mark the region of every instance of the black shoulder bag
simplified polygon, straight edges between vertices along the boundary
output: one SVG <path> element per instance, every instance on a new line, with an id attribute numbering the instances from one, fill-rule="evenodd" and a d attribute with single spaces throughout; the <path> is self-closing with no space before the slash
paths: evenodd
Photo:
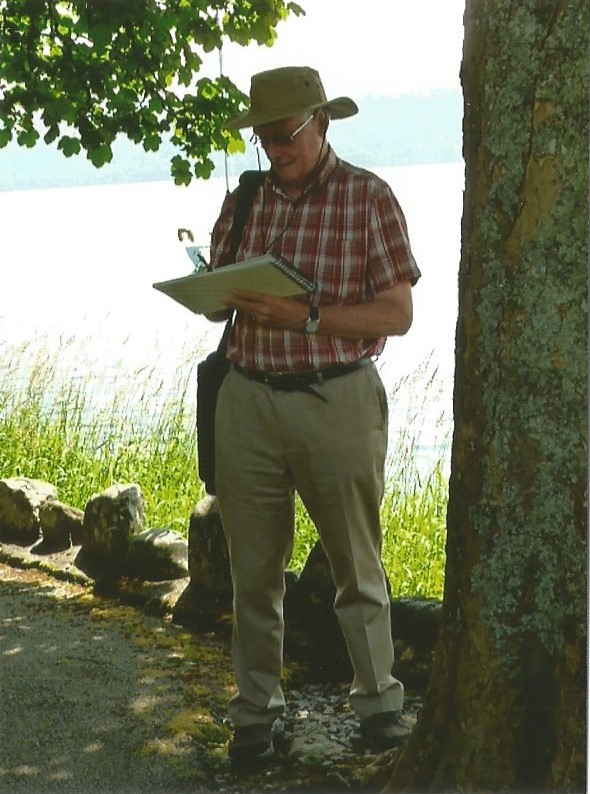
<path id="1" fill-rule="evenodd" d="M 226 357 L 227 344 L 233 322 L 233 311 L 227 321 L 218 347 L 197 365 L 197 438 L 198 472 L 208 494 L 212 495 L 216 494 L 215 475 L 215 416 L 218 393 L 231 365 Z M 229 263 L 234 261 L 256 194 L 268 172 L 244 171 L 240 177 L 231 232 L 231 248 L 229 254 Z"/>

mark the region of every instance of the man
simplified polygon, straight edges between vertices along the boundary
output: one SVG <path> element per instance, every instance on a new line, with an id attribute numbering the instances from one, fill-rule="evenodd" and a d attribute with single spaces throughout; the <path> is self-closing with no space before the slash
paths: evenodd
<path id="1" fill-rule="evenodd" d="M 420 275 L 410 249 L 404 216 L 388 185 L 375 175 L 341 161 L 325 139 L 330 119 L 352 117 L 359 109 L 347 96 L 328 101 L 317 71 L 306 67 L 287 67 L 257 74 L 252 78 L 249 110 L 226 123 L 227 129 L 253 128 L 254 139 L 266 152 L 272 169 L 256 196 L 236 259 L 241 260 L 271 252 L 287 259 L 318 285 L 310 297 L 279 298 L 252 291 L 235 291 L 227 305 L 238 310 L 226 352 L 233 365 L 219 393 L 216 417 L 216 476 L 218 500 L 229 547 L 234 595 L 233 656 L 238 692 L 228 705 L 235 732 L 228 752 L 236 760 L 261 755 L 272 747 L 272 725 L 285 709 L 280 680 L 282 666 L 284 571 L 292 551 L 294 524 L 294 491 L 298 492 L 316 526 L 332 569 L 337 592 L 335 606 L 355 672 L 349 700 L 360 721 L 362 734 L 382 749 L 406 739 L 410 729 L 403 713 L 403 685 L 390 674 L 394 659 L 387 585 L 380 558 L 382 534 L 379 519 L 387 441 L 387 399 L 372 359 L 382 351 L 387 336 L 406 334 L 412 322 L 412 287 Z M 223 263 L 230 246 L 230 231 L 236 196 L 227 196 L 212 234 L 212 265 Z"/>

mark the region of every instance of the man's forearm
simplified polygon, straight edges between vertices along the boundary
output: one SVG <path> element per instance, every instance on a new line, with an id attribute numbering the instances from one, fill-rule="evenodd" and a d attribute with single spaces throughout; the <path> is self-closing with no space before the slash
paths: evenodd
<path id="1" fill-rule="evenodd" d="M 318 333 L 345 338 L 362 339 L 405 334 L 410 328 L 412 321 L 412 303 L 411 286 L 409 282 L 403 282 L 376 295 L 374 299 L 366 303 L 349 306 L 341 305 L 319 305 L 320 321 Z M 228 300 L 234 307 L 243 312 L 255 321 L 268 326 L 302 331 L 309 312 L 308 304 L 298 299 L 272 296 L 252 291 L 236 290 Z"/>
<path id="2" fill-rule="evenodd" d="M 320 307 L 320 320 L 319 333 L 343 338 L 360 339 L 402 335 L 408 331 L 412 322 L 412 313 L 411 306 L 395 307 L 380 304 L 377 300 L 368 303 L 351 306 L 328 306 Z"/>

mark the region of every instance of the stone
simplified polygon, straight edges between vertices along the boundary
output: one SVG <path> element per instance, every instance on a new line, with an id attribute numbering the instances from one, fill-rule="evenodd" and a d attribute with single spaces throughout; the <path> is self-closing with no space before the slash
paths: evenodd
<path id="1" fill-rule="evenodd" d="M 65 504 L 57 500 L 50 500 L 41 505 L 39 512 L 39 516 L 43 550 L 48 551 L 55 551 L 67 549 L 72 545 L 80 545 L 84 512 L 78 509 Z"/>
<path id="2" fill-rule="evenodd" d="M 286 623 L 285 648 L 293 658 L 310 666 L 318 680 L 327 680 L 345 682 L 351 679 L 353 672 L 345 641 L 333 605 L 336 593 L 329 564 L 319 540 L 310 553 L 299 578 L 288 587 L 285 599 L 285 617 Z M 392 635 L 395 641 L 396 657 L 393 673 L 400 676 L 404 682 L 414 683 L 422 688 L 429 678 L 432 661 L 432 652 L 437 640 L 442 608 L 439 600 L 419 598 L 391 599 Z M 388 590 L 391 594 L 388 580 Z"/>
<path id="3" fill-rule="evenodd" d="M 189 627 L 202 629 L 214 627 L 218 630 L 231 625 L 231 619 L 233 592 L 229 560 L 229 554 L 217 499 L 213 496 L 205 496 L 195 507 L 189 521 L 188 543 L 189 547 L 189 571 L 190 581 L 175 605 L 173 617 L 176 622 Z"/>
<path id="4" fill-rule="evenodd" d="M 96 578 L 114 579 L 122 575 L 126 566 L 126 560 L 130 536 L 141 533 L 144 528 L 144 501 L 140 486 L 133 484 L 114 484 L 101 493 L 93 495 L 88 501 L 84 514 L 82 533 L 82 547 L 78 562 L 81 568 Z"/>
<path id="5" fill-rule="evenodd" d="M 40 533 L 40 526 L 39 511 L 42 505 L 49 501 L 57 498 L 57 490 L 54 485 L 40 480 L 22 477 L 0 479 L 0 539 L 17 543 L 23 545 L 30 545 L 39 539 Z"/>
<path id="6" fill-rule="evenodd" d="M 343 635 L 333 607 L 336 591 L 327 557 L 319 540 L 313 547 L 297 580 L 291 583 L 286 592 L 284 606 L 286 628 L 285 635 L 285 649 L 295 659 L 310 666 L 318 680 L 350 681 L 352 674 L 352 668 Z"/>
<path id="7" fill-rule="evenodd" d="M 189 573 L 192 585 L 195 590 L 209 593 L 215 601 L 216 607 L 231 608 L 233 590 L 231 580 L 229 554 L 217 499 L 213 496 L 207 496 L 197 504 L 190 518 L 188 538 L 189 546 Z"/>
<path id="8" fill-rule="evenodd" d="M 394 598 L 391 605 L 392 623 L 394 635 L 413 647 L 416 654 L 423 655 L 433 651 L 437 640 L 442 617 L 442 605 L 440 600 L 415 597 Z"/>
<path id="9" fill-rule="evenodd" d="M 148 581 L 156 582 L 184 578 L 188 576 L 188 544 L 185 538 L 177 532 L 166 528 L 160 529 L 147 529 L 130 537 L 128 542 L 126 572 L 132 576 Z"/>

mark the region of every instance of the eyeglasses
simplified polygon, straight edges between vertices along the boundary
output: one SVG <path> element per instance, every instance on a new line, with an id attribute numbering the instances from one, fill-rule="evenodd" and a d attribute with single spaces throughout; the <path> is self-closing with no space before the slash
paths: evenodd
<path id="1" fill-rule="evenodd" d="M 250 141 L 255 145 L 260 145 L 264 149 L 268 148 L 271 144 L 278 147 L 287 147 L 292 144 L 295 138 L 309 123 L 314 117 L 313 113 L 298 127 L 291 134 L 279 134 L 268 136 L 262 136 L 255 133 L 252 135 Z"/>

